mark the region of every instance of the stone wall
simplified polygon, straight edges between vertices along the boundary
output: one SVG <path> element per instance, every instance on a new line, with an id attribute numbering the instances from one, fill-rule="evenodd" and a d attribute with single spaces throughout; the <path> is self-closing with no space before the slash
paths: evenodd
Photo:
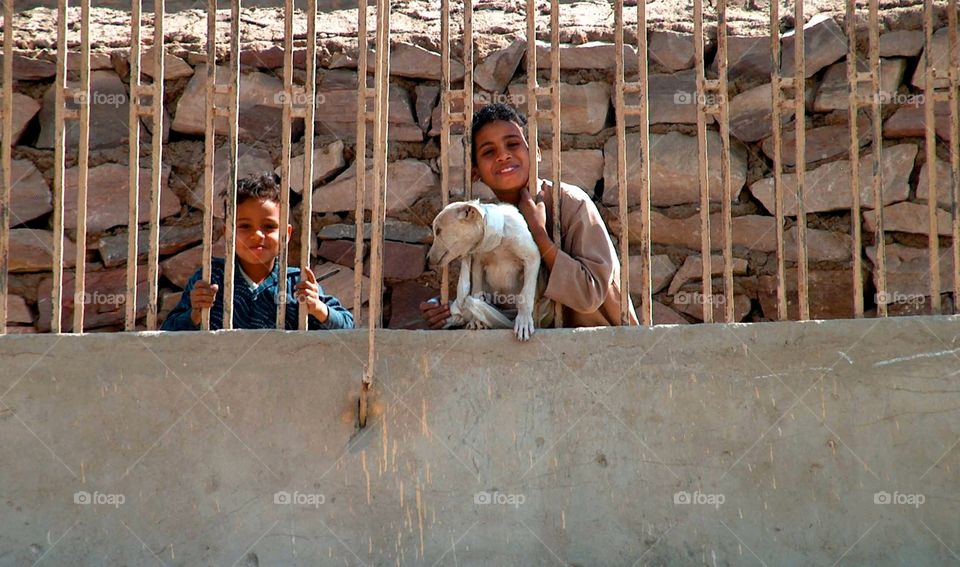
<path id="1" fill-rule="evenodd" d="M 883 204 L 875 203 L 870 188 L 871 154 L 861 160 L 863 239 L 867 310 L 875 309 L 873 233 L 876 207 L 884 206 L 889 298 L 893 314 L 924 312 L 927 301 L 926 202 L 928 198 L 922 106 L 923 34 L 916 12 L 885 12 L 881 38 L 883 110 Z M 431 239 L 428 225 L 440 207 L 438 98 L 440 58 L 433 39 L 401 33 L 392 47 L 388 219 L 385 254 L 386 319 L 392 328 L 417 326 L 416 303 L 437 293 L 438 276 L 426 270 L 424 256 Z M 698 195 L 695 159 L 696 101 L 692 34 L 658 29 L 650 33 L 650 79 L 654 317 L 656 323 L 693 323 L 701 320 Z M 844 28 L 840 15 L 817 14 L 806 23 L 806 190 L 812 317 L 841 318 L 852 316 L 851 224 Z M 737 36 L 729 38 L 736 317 L 745 322 L 776 318 L 776 241 L 773 206 L 768 36 Z M 50 328 L 54 66 L 50 50 L 22 49 L 14 60 L 15 96 L 10 318 L 12 332 L 43 332 Z M 92 55 L 91 144 L 86 297 L 88 329 L 115 330 L 122 325 L 127 229 L 129 63 L 125 49 L 99 49 Z M 165 60 L 165 126 L 160 134 L 141 124 L 141 187 L 149 187 L 151 135 L 164 136 L 161 248 L 161 313 L 170 310 L 200 260 L 205 56 L 200 45 L 177 43 Z M 352 301 L 355 150 L 356 45 L 341 35 L 323 42 L 318 69 L 317 127 L 312 188 L 315 269 L 321 274 L 340 269 L 323 285 L 349 305 Z M 614 50 L 608 30 L 576 34 L 565 28 L 561 71 L 563 178 L 591 193 L 616 233 L 616 150 L 612 94 Z M 241 53 L 240 175 L 279 167 L 280 160 L 282 48 L 274 41 L 250 41 Z M 503 100 L 525 109 L 526 42 L 511 29 L 477 40 L 476 102 Z M 952 286 L 950 227 L 949 110 L 938 103 L 936 115 L 943 290 Z M 68 130 L 68 168 L 65 186 L 66 268 L 74 264 L 78 127 Z M 709 126 L 713 244 L 720 255 L 719 136 L 716 123 Z M 785 236 L 792 318 L 796 316 L 796 216 L 787 220 Z M 794 181 L 794 121 L 785 115 L 784 158 L 788 190 Z M 934 60 L 948 62 L 947 33 L 941 8 L 934 45 Z M 628 163 L 630 215 L 636 220 L 639 191 L 636 162 Z M 218 136 L 216 187 L 223 188 L 226 176 L 225 137 Z M 303 161 L 302 120 L 294 123 L 294 172 Z M 637 122 L 628 120 L 628 151 L 637 156 Z M 707 41 L 708 73 L 715 73 L 715 30 Z M 872 130 L 865 116 L 860 124 L 861 144 L 869 152 Z M 73 305 L 72 279 L 65 275 L 66 323 Z M 548 46 L 540 48 L 538 76 L 547 80 Z M 304 78 L 302 46 L 297 48 L 294 75 Z M 463 162 L 453 157 L 452 180 L 462 179 Z M 549 146 L 543 145 L 543 171 L 551 171 Z M 302 194 L 304 182 L 294 174 L 293 188 Z M 464 193 L 460 183 L 451 181 L 455 199 Z M 791 75 L 792 58 L 784 57 L 784 74 Z M 787 215 L 795 215 L 797 205 L 787 198 Z M 712 263 L 718 276 L 723 270 L 719 255 Z M 789 54 L 793 38 L 787 34 L 782 44 Z M 189 35 L 181 29 L 171 32 L 173 40 Z M 151 80 L 151 64 L 144 63 L 144 78 Z M 462 76 L 462 65 L 454 64 L 454 74 Z M 145 290 L 138 308 L 145 313 Z"/>

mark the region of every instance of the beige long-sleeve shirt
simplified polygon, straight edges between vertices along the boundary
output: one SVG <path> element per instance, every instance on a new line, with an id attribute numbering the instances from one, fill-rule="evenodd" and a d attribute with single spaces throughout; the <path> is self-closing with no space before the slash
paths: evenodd
<path id="1" fill-rule="evenodd" d="M 550 299 L 563 305 L 563 322 L 565 327 L 620 326 L 620 263 L 616 251 L 597 207 L 586 193 L 578 187 L 561 182 L 560 220 L 561 228 L 561 242 L 553 268 L 549 274 L 544 295 Z M 552 183 L 546 182 L 550 190 L 544 191 L 538 183 L 538 190 L 547 210 L 547 231 L 552 234 L 552 198 L 553 188 Z M 629 308 L 630 324 L 637 325 L 639 321 L 631 301 Z"/>

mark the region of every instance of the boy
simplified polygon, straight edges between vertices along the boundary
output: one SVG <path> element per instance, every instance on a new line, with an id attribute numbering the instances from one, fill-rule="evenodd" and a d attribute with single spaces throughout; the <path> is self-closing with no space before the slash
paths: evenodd
<path id="1" fill-rule="evenodd" d="M 240 329 L 276 328 L 276 320 L 279 266 L 280 196 L 279 177 L 272 171 L 242 179 L 237 188 L 236 235 L 236 277 L 235 281 L 233 327 Z M 308 305 L 308 329 L 350 329 L 354 327 L 353 316 L 334 296 L 324 295 L 311 269 L 305 266 L 303 279 L 299 268 L 287 267 L 288 290 L 292 290 L 294 297 L 288 296 L 285 317 L 285 328 L 292 331 L 298 329 L 298 301 Z M 210 329 L 223 329 L 223 299 L 217 293 L 223 282 L 225 261 L 221 258 L 214 258 L 212 264 L 212 283 L 201 280 L 203 270 L 198 270 L 189 280 L 179 303 L 171 312 L 162 325 L 163 330 L 199 330 L 203 308 L 211 308 Z M 289 223 L 286 228 L 288 238 L 293 232 Z"/>
<path id="2" fill-rule="evenodd" d="M 565 183 L 560 185 L 561 241 L 558 246 L 552 239 L 552 199 L 557 192 L 550 182 L 542 181 L 536 196 L 530 195 L 528 188 L 530 153 L 524 133 L 526 119 L 511 107 L 503 104 L 491 104 L 477 111 L 473 117 L 471 156 L 474 181 L 481 180 L 491 188 L 499 201 L 515 205 L 524 217 L 537 245 L 549 275 L 544 296 L 563 305 L 564 325 L 568 327 L 613 326 L 620 324 L 619 260 L 603 221 L 594 203 L 582 189 Z M 431 302 L 420 303 L 421 314 L 432 330 L 442 328 L 450 314 L 449 306 Z M 639 324 L 632 303 L 629 307 L 630 324 Z"/>

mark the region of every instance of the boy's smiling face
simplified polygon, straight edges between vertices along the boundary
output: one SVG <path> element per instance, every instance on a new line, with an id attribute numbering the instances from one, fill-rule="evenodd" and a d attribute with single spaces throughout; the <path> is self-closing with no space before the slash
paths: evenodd
<path id="1" fill-rule="evenodd" d="M 280 204 L 272 200 L 251 198 L 246 200 L 237 206 L 236 237 L 236 253 L 245 272 L 252 277 L 265 276 L 264 269 L 267 275 L 272 270 L 275 259 L 279 253 L 280 237 Z M 288 238 L 292 232 L 292 227 L 287 225 Z"/>
<path id="2" fill-rule="evenodd" d="M 476 163 L 473 169 L 474 180 L 480 179 L 491 188 L 501 201 L 513 202 L 529 181 L 530 155 L 529 148 L 521 126 L 515 122 L 503 120 L 495 120 L 484 125 L 474 134 Z"/>

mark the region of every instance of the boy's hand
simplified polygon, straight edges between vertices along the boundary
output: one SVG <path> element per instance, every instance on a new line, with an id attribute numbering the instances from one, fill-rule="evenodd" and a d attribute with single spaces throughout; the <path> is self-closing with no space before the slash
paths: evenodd
<path id="1" fill-rule="evenodd" d="M 548 234 L 546 223 L 546 207 L 543 201 L 537 202 L 536 203 L 526 187 L 521 190 L 517 206 L 521 214 L 524 218 L 532 234 L 536 237 L 541 233 Z M 546 191 L 548 186 L 544 180 L 541 186 L 541 191 Z"/>
<path id="2" fill-rule="evenodd" d="M 449 304 L 441 304 L 437 298 L 434 298 L 429 301 L 420 303 L 419 306 L 422 317 L 427 324 L 428 328 L 435 330 L 442 329 L 450 315 Z"/>
<path id="3" fill-rule="evenodd" d="M 308 313 L 316 318 L 322 323 L 326 322 L 329 316 L 329 310 L 327 306 L 319 297 L 319 286 L 316 278 L 310 267 L 304 267 L 302 271 L 301 280 L 295 287 L 295 297 L 299 303 L 304 303 L 307 307 Z"/>
<path id="4" fill-rule="evenodd" d="M 200 324 L 203 309 L 208 309 L 213 306 L 218 288 L 217 284 L 210 284 L 202 280 L 196 282 L 190 293 L 190 298 L 192 307 L 191 316 L 192 322 L 196 325 Z"/>

